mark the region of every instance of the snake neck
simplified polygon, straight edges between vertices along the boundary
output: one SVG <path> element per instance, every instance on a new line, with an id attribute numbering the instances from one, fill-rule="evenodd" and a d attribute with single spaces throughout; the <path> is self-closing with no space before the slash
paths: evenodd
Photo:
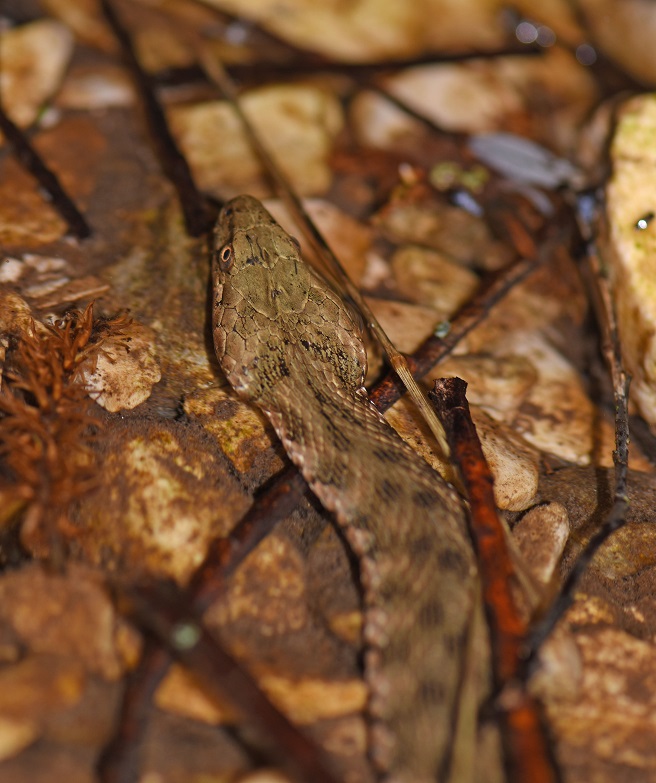
<path id="1" fill-rule="evenodd" d="M 364 395 L 326 386 L 326 377 L 310 381 L 304 373 L 302 384 L 290 376 L 288 388 L 280 384 L 267 412 L 289 456 L 296 463 L 323 506 L 334 513 L 359 561 L 364 603 L 365 674 L 370 687 L 371 751 L 377 767 L 388 774 L 390 780 L 422 783 L 439 779 L 448 760 L 460 684 L 461 664 L 473 599 L 473 562 L 461 504 L 454 493 L 429 466 L 398 437 Z"/>

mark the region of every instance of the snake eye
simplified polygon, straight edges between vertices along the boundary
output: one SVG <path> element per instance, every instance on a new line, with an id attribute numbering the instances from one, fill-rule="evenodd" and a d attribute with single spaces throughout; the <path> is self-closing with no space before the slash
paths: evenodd
<path id="1" fill-rule="evenodd" d="M 234 261 L 234 254 L 232 245 L 228 244 L 222 247 L 216 254 L 216 259 L 220 269 L 225 272 L 229 270 L 232 266 Z"/>

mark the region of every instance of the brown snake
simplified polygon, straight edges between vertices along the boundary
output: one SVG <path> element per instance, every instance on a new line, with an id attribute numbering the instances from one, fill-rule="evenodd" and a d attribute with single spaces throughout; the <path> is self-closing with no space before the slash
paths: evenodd
<path id="1" fill-rule="evenodd" d="M 457 709 L 463 652 L 473 601 L 474 567 L 463 511 L 456 495 L 430 466 L 400 439 L 371 404 L 362 385 L 367 360 L 359 329 L 339 296 L 301 260 L 297 243 L 280 227 L 256 199 L 242 195 L 226 204 L 216 225 L 213 261 L 213 332 L 216 353 L 228 380 L 240 396 L 258 405 L 268 417 L 287 451 L 324 507 L 334 513 L 359 561 L 364 597 L 365 674 L 370 688 L 371 754 L 376 767 L 390 780 L 406 783 L 432 783 L 448 775 L 452 735 Z"/>

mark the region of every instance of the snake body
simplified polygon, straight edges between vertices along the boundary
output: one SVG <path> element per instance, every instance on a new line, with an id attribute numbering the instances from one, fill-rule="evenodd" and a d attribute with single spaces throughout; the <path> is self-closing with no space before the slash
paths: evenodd
<path id="1" fill-rule="evenodd" d="M 374 763 L 387 780 L 408 783 L 432 783 L 446 776 L 461 675 L 461 663 L 473 598 L 473 561 L 462 508 L 454 492 L 388 425 L 367 398 L 363 385 L 366 357 L 359 329 L 339 295 L 302 261 L 297 242 L 284 231 L 255 198 L 241 195 L 224 206 L 215 228 L 213 262 L 213 333 L 216 353 L 227 378 L 238 394 L 263 409 L 287 451 L 324 507 L 334 513 L 360 563 L 364 608 L 365 675 L 369 685 L 370 751 Z"/>

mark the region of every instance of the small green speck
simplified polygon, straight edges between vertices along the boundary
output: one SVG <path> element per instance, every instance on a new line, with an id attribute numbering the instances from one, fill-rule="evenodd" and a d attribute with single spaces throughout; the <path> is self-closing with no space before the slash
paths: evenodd
<path id="1" fill-rule="evenodd" d="M 439 190 L 447 190 L 456 184 L 461 176 L 462 170 L 458 163 L 446 161 L 438 164 L 432 168 L 429 174 L 429 180 L 434 187 Z"/>
<path id="2" fill-rule="evenodd" d="M 449 321 L 440 321 L 435 327 L 434 331 L 434 335 L 439 338 L 442 339 L 448 335 L 451 329 L 451 325 Z"/>
<path id="3" fill-rule="evenodd" d="M 171 643 L 179 650 L 189 650 L 197 644 L 201 635 L 200 627 L 194 623 L 180 623 L 173 627 L 171 634 Z"/>
<path id="4" fill-rule="evenodd" d="M 483 167 L 478 165 L 471 168 L 471 169 L 463 173 L 461 180 L 463 186 L 467 188 L 474 193 L 480 193 L 483 189 L 490 177 L 489 171 Z"/>
<path id="5" fill-rule="evenodd" d="M 469 169 L 465 169 L 457 163 L 452 161 L 446 161 L 436 165 L 430 170 L 429 177 L 430 182 L 437 190 L 444 191 L 457 187 L 465 188 L 474 193 L 480 192 L 489 178 L 489 171 L 481 165 L 474 165 Z"/>

